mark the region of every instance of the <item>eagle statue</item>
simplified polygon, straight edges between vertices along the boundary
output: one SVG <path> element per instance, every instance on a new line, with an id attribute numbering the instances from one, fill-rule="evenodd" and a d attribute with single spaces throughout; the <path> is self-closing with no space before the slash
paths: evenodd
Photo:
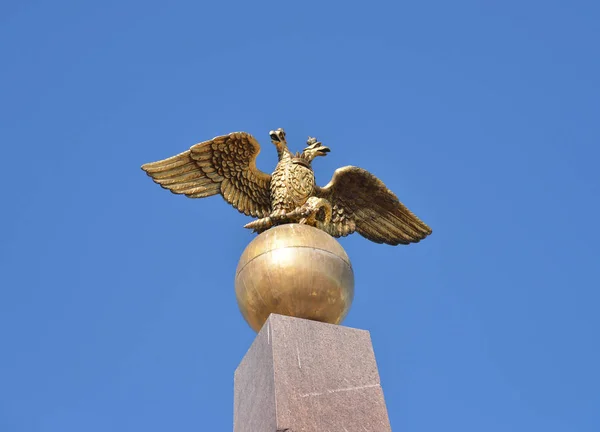
<path id="1" fill-rule="evenodd" d="M 355 232 L 374 242 L 392 245 L 416 243 L 428 236 L 433 231 L 399 201 L 395 194 L 388 189 L 383 182 L 366 170 L 351 165 L 336 170 L 329 184 L 323 187 L 316 186 L 312 162 L 317 156 L 326 156 L 330 149 L 314 138 L 309 138 L 303 152 L 294 154 L 288 149 L 285 132 L 281 128 L 268 133 L 277 150 L 279 162 L 271 175 L 263 172 L 256 167 L 256 159 L 261 147 L 253 136 L 245 132 L 236 132 L 193 145 L 189 150 L 172 157 L 143 165 L 142 169 L 160 186 L 176 194 L 182 194 L 192 198 L 201 198 L 221 194 L 226 201 L 246 215 L 258 218 L 244 226 L 259 233 L 277 225 L 289 223 L 309 224 L 335 237 L 343 237 Z"/>

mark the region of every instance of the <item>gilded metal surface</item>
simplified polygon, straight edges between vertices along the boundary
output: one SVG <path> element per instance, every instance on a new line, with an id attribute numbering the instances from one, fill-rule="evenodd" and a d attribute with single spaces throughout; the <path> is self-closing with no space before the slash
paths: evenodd
<path id="1" fill-rule="evenodd" d="M 364 169 L 348 166 L 336 170 L 330 183 L 321 188 L 315 184 L 312 162 L 317 156 L 325 156 L 330 150 L 314 138 L 309 138 L 306 147 L 302 153 L 294 155 L 289 151 L 283 129 L 269 132 L 278 153 L 279 161 L 272 175 L 260 171 L 254 163 L 261 147 L 255 138 L 244 132 L 236 132 L 194 145 L 187 151 L 167 159 L 143 165 L 142 169 L 158 184 L 176 194 L 183 194 L 192 198 L 201 198 L 221 194 L 227 202 L 244 214 L 258 218 L 244 226 L 260 233 L 281 224 L 297 223 L 313 226 L 335 237 L 345 236 L 355 232 L 374 242 L 394 245 L 418 242 L 431 234 L 431 229 L 398 200 L 382 181 Z"/>
<path id="2" fill-rule="evenodd" d="M 274 313 L 336 324 L 340 324 L 348 312 L 352 302 L 354 293 L 354 277 L 350 260 L 341 245 L 333 238 L 324 232 L 308 225 L 294 224 L 284 224 L 268 230 L 256 237 L 247 247 L 241 257 L 236 271 L 235 284 L 236 298 L 241 312 L 247 322 L 255 331 L 259 331 L 271 312 Z"/>

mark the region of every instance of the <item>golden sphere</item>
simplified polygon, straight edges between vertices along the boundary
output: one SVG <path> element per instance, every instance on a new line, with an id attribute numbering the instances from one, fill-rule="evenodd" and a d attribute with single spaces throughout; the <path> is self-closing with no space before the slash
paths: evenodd
<path id="1" fill-rule="evenodd" d="M 270 229 L 257 236 L 244 250 L 237 267 L 235 281 L 236 298 L 241 312 L 247 322 L 255 331 L 259 331 L 271 313 L 290 316 L 335 324 L 340 324 L 349 311 L 354 295 L 354 274 L 349 258 L 339 242 L 323 231 L 310 226 L 297 224 L 284 224 Z"/>

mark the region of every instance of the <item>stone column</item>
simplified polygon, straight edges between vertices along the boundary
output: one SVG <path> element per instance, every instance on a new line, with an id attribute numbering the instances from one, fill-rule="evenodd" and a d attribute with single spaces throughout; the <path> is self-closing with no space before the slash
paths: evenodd
<path id="1" fill-rule="evenodd" d="M 391 430 L 369 332 L 331 324 L 272 314 L 263 327 L 235 372 L 234 383 L 234 432 L 387 432 Z"/>

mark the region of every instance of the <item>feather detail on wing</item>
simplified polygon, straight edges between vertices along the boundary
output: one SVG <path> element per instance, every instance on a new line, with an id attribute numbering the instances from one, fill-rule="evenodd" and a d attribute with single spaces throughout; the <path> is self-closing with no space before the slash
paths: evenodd
<path id="1" fill-rule="evenodd" d="M 397 197 L 386 187 L 384 183 L 372 174 L 365 170 L 357 167 L 347 166 L 336 170 L 330 183 L 321 189 L 317 187 L 316 195 L 329 200 L 333 208 L 333 212 L 331 222 L 326 224 L 318 222 L 317 227 L 324 230 L 334 237 L 346 236 L 356 231 L 364 237 L 376 243 L 385 243 L 391 245 L 406 244 L 418 242 L 431 234 L 432 230 L 399 201 Z"/>
<path id="2" fill-rule="evenodd" d="M 256 166 L 256 158 L 260 151 L 260 145 L 252 135 L 244 132 L 236 132 L 194 145 L 187 151 L 167 159 L 143 165 L 142 169 L 158 184 L 176 194 L 183 194 L 191 198 L 202 198 L 220 193 L 226 200 L 242 213 L 256 217 L 266 217 L 270 212 L 271 207 L 270 196 L 270 184 L 271 176 L 259 170 Z"/>

